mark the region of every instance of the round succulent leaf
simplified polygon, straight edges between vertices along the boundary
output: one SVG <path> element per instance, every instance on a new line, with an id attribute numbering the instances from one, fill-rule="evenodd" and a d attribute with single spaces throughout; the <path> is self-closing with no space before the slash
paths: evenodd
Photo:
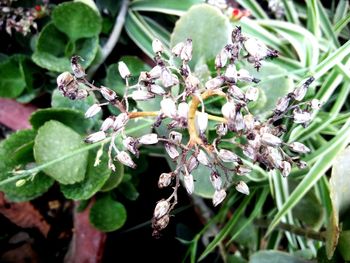
<path id="1" fill-rule="evenodd" d="M 188 38 L 192 39 L 193 47 L 193 56 L 190 65 L 194 66 L 198 66 L 198 62 L 207 62 L 215 58 L 222 48 L 228 43 L 232 27 L 227 16 L 223 15 L 221 11 L 217 8 L 207 4 L 199 4 L 193 6 L 177 21 L 173 32 L 171 36 L 171 46 L 173 47 L 178 43 L 185 41 Z"/>
<path id="2" fill-rule="evenodd" d="M 100 163 L 95 166 L 95 162 L 97 150 L 92 150 L 89 152 L 88 165 L 85 177 L 83 181 L 74 184 L 66 185 L 61 185 L 60 188 L 65 197 L 69 199 L 78 200 L 86 200 L 90 198 L 98 191 L 102 188 L 110 176 L 111 171 L 108 167 L 108 156 L 106 152 L 100 157 Z"/>
<path id="3" fill-rule="evenodd" d="M 94 116 L 94 118 L 90 119 L 86 119 L 81 111 L 71 109 L 67 108 L 48 108 L 46 109 L 40 109 L 33 113 L 30 118 L 30 122 L 34 129 L 39 129 L 46 122 L 50 120 L 56 120 L 68 126 L 75 131 L 82 134 L 86 132 L 90 127 L 91 128 L 98 119 L 98 116 Z"/>
<path id="4" fill-rule="evenodd" d="M 262 250 L 251 255 L 249 262 L 250 263 L 300 263 L 304 263 L 311 262 L 306 260 L 292 255 L 285 252 L 283 252 L 275 250 Z"/>
<path id="5" fill-rule="evenodd" d="M 58 72 L 71 71 L 70 61 L 71 55 L 78 55 L 84 59 L 81 63 L 84 68 L 88 67 L 94 59 L 98 50 L 98 36 L 80 39 L 74 42 L 70 41 L 64 34 L 57 29 L 53 23 L 48 23 L 40 33 L 35 50 L 32 56 L 33 61 L 39 66 L 48 70 Z M 71 48 L 67 48 L 68 45 Z"/>
<path id="6" fill-rule="evenodd" d="M 117 187 L 122 182 L 124 175 L 124 165 L 118 162 L 113 163 L 116 167 L 116 171 L 114 172 L 112 171 L 102 187 L 101 187 L 100 191 L 105 192 L 109 191 Z"/>
<path id="7" fill-rule="evenodd" d="M 28 169 L 34 165 L 33 148 L 34 141 L 36 134 L 36 132 L 32 130 L 23 130 L 12 134 L 0 143 L 0 181 L 7 179 L 15 175 L 11 171 L 18 170 Z M 48 190 L 53 184 L 54 180 L 48 176 L 42 173 L 39 173 L 34 176 L 32 180 L 28 180 L 25 184 L 19 187 L 16 186 L 16 181 L 5 184 L 0 187 L 0 191 L 3 191 L 8 199 L 12 201 L 27 201 L 36 198 Z"/>
<path id="8" fill-rule="evenodd" d="M 17 57 L 10 57 L 1 61 L 0 66 L 0 97 L 5 97 L 14 98 L 18 96 L 22 93 L 26 86 L 26 81 L 24 73 L 21 62 Z"/>
<path id="9" fill-rule="evenodd" d="M 104 232 L 109 232 L 114 231 L 122 227 L 125 222 L 127 217 L 127 213 L 125 208 L 123 204 L 114 200 L 110 195 L 104 195 L 95 202 L 91 208 L 89 217 L 90 219 L 90 223 L 96 228 Z"/>
<path id="10" fill-rule="evenodd" d="M 51 119 L 38 129 L 38 133 L 35 139 L 34 148 L 34 157 L 39 166 L 52 161 L 66 157 L 66 158 L 43 169 L 44 172 L 62 184 L 73 184 L 82 181 L 85 177 L 88 155 L 88 151 L 79 152 L 79 149 L 84 146 L 82 137 L 72 129 L 59 122 Z"/>
<path id="11" fill-rule="evenodd" d="M 66 2 L 59 5 L 53 10 L 52 15 L 52 20 L 56 27 L 62 32 L 67 35 L 70 39 L 75 40 L 82 38 L 87 38 L 91 37 L 98 36 L 101 31 L 102 27 L 102 20 L 99 14 L 93 9 L 89 6 L 81 2 Z"/>

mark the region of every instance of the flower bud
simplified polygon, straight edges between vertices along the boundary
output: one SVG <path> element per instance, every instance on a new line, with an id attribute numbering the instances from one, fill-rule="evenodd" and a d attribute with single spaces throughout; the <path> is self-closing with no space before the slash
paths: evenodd
<path id="1" fill-rule="evenodd" d="M 310 152 L 310 149 L 308 147 L 301 143 L 297 142 L 293 142 L 289 144 L 289 147 L 292 151 L 300 153 L 306 153 Z"/>
<path id="2" fill-rule="evenodd" d="M 182 134 L 178 132 L 174 131 L 171 131 L 169 134 L 169 139 L 173 142 L 177 144 L 180 144 L 182 140 Z"/>
<path id="3" fill-rule="evenodd" d="M 245 95 L 241 89 L 235 85 L 231 85 L 228 90 L 229 94 L 233 96 L 235 98 L 240 99 L 238 100 L 243 100 L 245 99 Z"/>
<path id="4" fill-rule="evenodd" d="M 112 101 L 116 99 L 117 96 L 115 92 L 112 90 L 106 87 L 102 86 L 101 85 L 100 92 L 104 98 L 108 101 Z"/>
<path id="5" fill-rule="evenodd" d="M 117 155 L 116 157 L 120 163 L 121 163 L 127 166 L 132 168 L 136 168 L 136 164 L 134 163 L 132 159 L 127 152 L 123 151 L 120 151 Z"/>
<path id="6" fill-rule="evenodd" d="M 26 180 L 24 179 L 20 179 L 16 181 L 15 185 L 16 187 L 20 187 L 26 184 Z"/>
<path id="7" fill-rule="evenodd" d="M 229 120 L 233 120 L 235 118 L 236 112 L 236 107 L 234 103 L 232 102 L 226 102 L 222 107 L 221 111 L 224 117 Z"/>
<path id="8" fill-rule="evenodd" d="M 154 84 L 153 83 L 150 87 L 149 91 L 154 94 L 159 95 L 165 95 L 166 93 L 166 92 L 161 86 Z"/>
<path id="9" fill-rule="evenodd" d="M 194 189 L 194 182 L 192 174 L 185 174 L 184 177 L 184 183 L 187 193 L 191 195 L 193 193 Z"/>
<path id="10" fill-rule="evenodd" d="M 164 49 L 162 42 L 158 39 L 154 39 L 152 42 L 152 48 L 154 53 L 162 53 Z"/>
<path id="11" fill-rule="evenodd" d="M 172 178 L 172 174 L 170 173 L 162 173 L 159 178 L 158 182 L 158 186 L 159 188 L 163 188 L 169 186 L 171 182 Z"/>
<path id="12" fill-rule="evenodd" d="M 294 108 L 293 115 L 294 123 L 306 124 L 310 122 L 312 117 L 310 112 L 301 110 L 302 109 L 297 108 L 295 110 Z"/>
<path id="13" fill-rule="evenodd" d="M 311 103 L 311 108 L 314 110 L 319 110 L 321 108 L 322 104 L 320 101 L 321 100 L 316 99 L 312 99 L 310 105 Z"/>
<path id="14" fill-rule="evenodd" d="M 93 104 L 93 105 L 89 107 L 85 114 L 85 118 L 90 118 L 94 116 L 101 111 L 101 108 L 99 104 Z"/>
<path id="15" fill-rule="evenodd" d="M 259 93 L 259 89 L 254 87 L 251 87 L 246 91 L 245 98 L 251 101 L 256 101 L 258 99 Z"/>
<path id="16" fill-rule="evenodd" d="M 181 51 L 180 56 L 181 60 L 186 61 L 190 61 L 192 58 L 192 41 L 191 39 L 187 39 Z"/>
<path id="17" fill-rule="evenodd" d="M 177 85 L 179 82 L 178 77 L 170 72 L 167 68 L 163 68 L 161 72 L 161 74 L 160 78 L 164 87 L 167 88 Z"/>
<path id="18" fill-rule="evenodd" d="M 126 113 L 122 113 L 118 115 L 115 119 L 113 126 L 114 131 L 118 131 L 123 128 L 124 128 L 129 119 L 128 114 Z"/>
<path id="19" fill-rule="evenodd" d="M 139 153 L 137 148 L 136 147 L 137 142 L 134 138 L 129 136 L 130 137 L 126 137 L 123 141 L 123 144 L 126 149 L 133 154 L 137 156 L 138 156 Z"/>
<path id="20" fill-rule="evenodd" d="M 177 113 L 176 108 L 175 102 L 170 98 L 166 98 L 162 100 L 160 104 L 161 105 L 161 109 L 163 113 L 166 117 L 170 117 L 171 118 L 175 117 Z"/>
<path id="21" fill-rule="evenodd" d="M 217 68 L 221 68 L 225 67 L 226 64 L 228 59 L 228 53 L 226 49 L 222 49 L 218 55 L 216 56 L 215 61 L 215 67 Z"/>
<path id="22" fill-rule="evenodd" d="M 268 146 L 267 148 L 267 152 L 266 161 L 270 163 L 273 168 L 280 169 L 282 166 L 283 157 L 282 156 L 280 150 L 279 150 L 276 148 Z"/>
<path id="23" fill-rule="evenodd" d="M 131 76 L 131 74 L 126 64 L 122 61 L 118 62 L 118 70 L 120 75 L 123 79 L 127 78 Z"/>
<path id="24" fill-rule="evenodd" d="M 247 130 L 253 130 L 255 126 L 255 122 L 254 117 L 252 114 L 248 114 L 243 117 L 244 124 Z"/>
<path id="25" fill-rule="evenodd" d="M 112 128 L 115 120 L 116 119 L 112 116 L 110 116 L 104 120 L 101 126 L 100 130 L 105 132 L 106 131 L 111 128 Z"/>
<path id="26" fill-rule="evenodd" d="M 189 74 L 185 80 L 185 84 L 186 88 L 190 90 L 194 90 L 197 89 L 200 83 L 200 80 L 198 78 L 191 74 Z"/>
<path id="27" fill-rule="evenodd" d="M 167 214 L 170 207 L 170 203 L 166 200 L 163 199 L 158 202 L 157 203 L 155 208 L 154 213 L 153 215 L 155 219 L 159 219 L 163 217 L 163 216 Z"/>
<path id="28" fill-rule="evenodd" d="M 226 197 L 226 191 L 223 189 L 219 190 L 216 190 L 214 193 L 212 201 L 214 206 L 216 206 L 220 204 Z"/>
<path id="29" fill-rule="evenodd" d="M 226 69 L 224 76 L 226 77 L 229 82 L 236 83 L 237 79 L 237 73 L 236 66 L 233 64 L 229 64 Z"/>
<path id="30" fill-rule="evenodd" d="M 294 99 L 297 101 L 301 101 L 305 97 L 307 90 L 308 87 L 304 85 L 301 85 L 301 86 L 297 88 L 293 91 Z"/>
<path id="31" fill-rule="evenodd" d="M 151 79 L 156 79 L 160 78 L 162 70 L 161 66 L 157 65 L 156 66 L 152 68 L 150 72 L 148 74 Z"/>
<path id="32" fill-rule="evenodd" d="M 182 118 L 183 118 L 187 120 L 188 116 L 189 107 L 188 103 L 184 102 L 181 102 L 178 106 L 178 112 L 177 112 L 179 117 Z"/>
<path id="33" fill-rule="evenodd" d="M 155 97 L 154 94 L 151 93 L 146 90 L 135 90 L 137 91 L 133 91 L 131 95 L 132 99 L 136 101 L 145 101 L 151 99 Z"/>
<path id="34" fill-rule="evenodd" d="M 163 230 L 168 225 L 170 220 L 170 216 L 168 215 L 164 215 L 164 216 L 160 218 L 153 222 L 152 227 L 157 231 Z"/>
<path id="35" fill-rule="evenodd" d="M 247 174 L 251 172 L 252 170 L 248 167 L 242 165 L 238 165 L 240 166 L 237 166 L 237 170 L 236 171 L 237 175 L 238 175 L 242 176 Z"/>
<path id="36" fill-rule="evenodd" d="M 197 157 L 197 159 L 202 165 L 209 166 L 210 162 L 207 156 L 203 150 L 199 150 Z"/>
<path id="37" fill-rule="evenodd" d="M 234 122 L 236 131 L 239 131 L 244 129 L 245 127 L 245 125 L 242 113 L 239 111 L 237 112 L 236 113 L 236 114 Z"/>
<path id="38" fill-rule="evenodd" d="M 273 135 L 269 133 L 263 133 L 261 137 L 261 142 L 266 145 L 276 147 L 274 146 L 279 146 L 282 142 L 282 140 L 280 138 Z"/>
<path id="39" fill-rule="evenodd" d="M 296 162 L 296 166 L 297 165 L 299 169 L 304 169 L 308 167 L 308 164 L 304 161 L 298 160 L 300 161 Z"/>
<path id="40" fill-rule="evenodd" d="M 218 155 L 219 158 L 224 162 L 238 162 L 240 159 L 237 155 L 230 151 L 225 149 L 220 149 Z"/>
<path id="41" fill-rule="evenodd" d="M 199 131 L 203 134 L 206 130 L 208 125 L 208 114 L 204 112 L 197 112 L 196 117 L 196 126 L 197 126 Z"/>
<path id="42" fill-rule="evenodd" d="M 250 191 L 249 193 L 249 189 L 246 183 L 242 181 L 240 181 L 236 186 L 235 188 L 237 191 L 246 195 L 249 195 Z"/>
<path id="43" fill-rule="evenodd" d="M 73 56 L 71 59 L 71 66 L 74 76 L 79 79 L 85 77 L 86 75 L 85 71 L 82 67 L 78 62 L 79 59 L 83 60 L 82 59 L 82 58 L 78 56 Z"/>
<path id="44" fill-rule="evenodd" d="M 177 44 L 173 47 L 171 52 L 173 52 L 171 53 L 177 57 L 180 56 L 181 53 L 185 45 L 185 43 L 183 42 L 181 42 Z"/>
<path id="45" fill-rule="evenodd" d="M 217 135 L 221 136 L 225 136 L 227 134 L 228 130 L 227 124 L 225 123 L 221 123 L 216 126 L 216 131 Z"/>
<path id="46" fill-rule="evenodd" d="M 138 142 L 145 145 L 149 145 L 158 143 L 158 135 L 155 133 L 150 133 L 152 134 L 147 134 L 140 137 L 138 141 L 140 141 Z"/>
<path id="47" fill-rule="evenodd" d="M 196 159 L 192 154 L 188 160 L 188 166 L 187 168 L 189 173 L 190 173 L 198 167 L 199 163 L 197 159 Z"/>
<path id="48" fill-rule="evenodd" d="M 266 57 L 268 54 L 268 49 L 266 45 L 261 41 L 257 39 L 253 38 L 248 38 L 244 43 L 244 47 L 249 54 L 250 55 L 258 59 L 262 59 Z"/>
<path id="49" fill-rule="evenodd" d="M 278 113 L 282 113 L 286 111 L 289 105 L 290 99 L 288 96 L 284 96 L 286 97 L 279 98 L 276 105 L 276 109 L 275 109 Z"/>
<path id="50" fill-rule="evenodd" d="M 105 139 L 106 137 L 106 135 L 104 131 L 100 131 L 95 133 L 89 135 L 89 136 L 86 137 L 84 141 L 87 143 L 94 143 Z"/>
<path id="51" fill-rule="evenodd" d="M 285 177 L 286 177 L 290 174 L 291 170 L 291 164 L 289 162 L 285 161 L 283 161 L 281 165 L 282 172 L 282 176 Z"/>
<path id="52" fill-rule="evenodd" d="M 218 76 L 216 77 L 211 79 L 205 83 L 205 87 L 208 89 L 212 90 L 220 88 L 223 85 L 224 81 L 224 80 L 222 76 Z"/>
<path id="53" fill-rule="evenodd" d="M 67 86 L 72 82 L 75 80 L 72 74 L 68 72 L 64 72 L 60 74 L 57 78 L 57 83 L 58 89 L 62 89 L 62 88 Z"/>
<path id="54" fill-rule="evenodd" d="M 164 146 L 166 151 L 171 159 L 176 159 L 179 155 L 179 153 L 174 145 L 167 143 L 166 142 Z"/>
<path id="55" fill-rule="evenodd" d="M 219 191 L 222 187 L 222 180 L 219 174 L 215 172 L 212 172 L 210 176 L 210 180 L 215 190 Z"/>

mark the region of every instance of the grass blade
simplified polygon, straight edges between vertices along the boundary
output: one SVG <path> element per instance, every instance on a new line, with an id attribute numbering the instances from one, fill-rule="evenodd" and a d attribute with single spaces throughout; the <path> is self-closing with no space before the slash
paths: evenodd
<path id="1" fill-rule="evenodd" d="M 326 12 L 322 4 L 319 0 L 317 0 L 317 2 L 320 18 L 321 27 L 324 33 L 331 42 L 333 43 L 334 47 L 339 47 L 340 45 L 340 44 L 334 31 L 330 21 Z"/>
<path id="2" fill-rule="evenodd" d="M 250 11 L 253 15 L 255 17 L 259 19 L 267 19 L 268 17 L 265 11 L 263 10 L 258 2 L 254 0 L 237 0 L 236 2 L 238 3 L 246 9 Z"/>

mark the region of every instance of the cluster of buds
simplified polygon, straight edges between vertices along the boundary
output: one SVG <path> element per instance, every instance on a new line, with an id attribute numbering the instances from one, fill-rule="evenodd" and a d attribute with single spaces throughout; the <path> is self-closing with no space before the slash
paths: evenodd
<path id="1" fill-rule="evenodd" d="M 13 0 L 0 0 L 0 28 L 5 28 L 6 32 L 11 36 L 13 30 L 20 33 L 25 36 L 31 31 L 31 29 L 37 30 L 37 25 L 35 21 L 38 18 L 44 13 L 43 9 L 47 9 L 47 2 L 42 6 L 36 6 L 32 8 L 14 7 L 11 6 Z"/>
<path id="2" fill-rule="evenodd" d="M 237 27 L 232 31 L 232 43 L 227 45 L 220 51 L 215 60 L 217 74 L 203 84 L 189 66 L 192 56 L 192 40 L 188 39 L 175 45 L 170 52 L 183 63 L 177 67 L 163 57 L 164 47 L 160 40 L 154 40 L 152 45 L 155 56 L 155 65 L 149 72 L 140 72 L 137 84 L 129 87 L 130 71 L 125 63 L 119 62 L 119 74 L 125 81 L 125 94 L 119 98 L 114 91 L 104 86 L 98 87 L 86 80 L 84 70 L 79 63 L 80 58 L 76 56 L 71 59 L 72 73 L 64 72 L 57 79 L 57 85 L 63 96 L 73 99 L 83 99 L 91 92 L 99 92 L 104 101 L 93 105 L 85 113 L 86 118 L 92 117 L 101 111 L 101 107 L 110 104 L 118 108 L 121 113 L 116 116 L 108 116 L 101 125 L 100 131 L 93 133 L 84 140 L 88 143 L 94 143 L 109 138 L 109 148 L 108 152 L 110 169 L 115 170 L 113 162 L 117 161 L 132 168 L 136 167 L 131 155 L 139 157 L 139 148 L 143 145 L 162 144 L 168 156 L 175 164 L 174 171 L 160 174 L 158 188 L 173 187 L 173 192 L 169 197 L 158 202 L 154 211 L 152 223 L 155 236 L 168 225 L 171 212 L 177 203 L 177 193 L 181 180 L 189 196 L 195 191 L 196 185 L 194 181 L 193 173 L 199 166 L 203 166 L 210 171 L 209 176 L 214 192 L 212 202 L 215 207 L 225 199 L 227 190 L 233 186 L 238 192 L 249 195 L 249 188 L 244 179 L 238 179 L 251 172 L 250 168 L 244 164 L 244 158 L 249 158 L 254 163 L 268 170 L 278 169 L 284 177 L 288 176 L 294 164 L 302 168 L 307 165 L 298 156 L 311 150 L 300 142 L 285 143 L 282 138 L 287 128 L 281 124 L 281 118 L 291 118 L 296 124 L 308 125 L 312 116 L 311 111 L 320 107 L 320 101 L 302 102 L 309 86 L 314 80 L 310 77 L 306 82 L 278 101 L 275 109 L 268 120 L 261 121 L 249 111 L 250 103 L 259 99 L 258 80 L 245 69 L 238 67 L 236 62 L 244 58 L 258 69 L 262 66 L 263 60 L 277 56 L 277 52 L 268 48 L 261 41 L 241 35 L 241 28 Z M 131 118 L 156 117 L 152 127 L 157 127 L 166 121 L 169 134 L 159 137 L 155 132 L 136 138 L 126 135 L 125 128 Z M 129 108 L 129 100 L 154 102 L 154 97 L 162 97 L 158 111 L 144 112 Z M 213 96 L 223 97 L 221 109 L 222 116 L 214 116 L 206 112 L 204 100 Z M 216 138 L 208 138 L 208 121 L 216 122 Z M 123 142 L 119 148 L 115 145 L 116 136 L 120 136 Z M 185 139 L 184 133 L 188 133 L 190 139 Z M 173 87 L 180 88 L 176 94 Z M 221 143 L 225 142 L 225 149 Z"/>

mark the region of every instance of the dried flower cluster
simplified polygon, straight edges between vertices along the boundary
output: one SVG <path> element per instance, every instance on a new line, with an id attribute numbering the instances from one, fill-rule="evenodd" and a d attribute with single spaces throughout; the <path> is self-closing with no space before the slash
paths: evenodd
<path id="1" fill-rule="evenodd" d="M 237 61 L 245 59 L 259 70 L 264 59 L 277 57 L 277 52 L 267 47 L 259 40 L 242 35 L 241 28 L 237 27 L 232 31 L 232 42 L 224 47 L 214 60 L 218 74 L 203 84 L 191 70 L 189 64 L 192 58 L 192 40 L 188 39 L 174 46 L 171 53 L 182 62 L 178 68 L 162 57 L 164 48 L 160 40 L 154 40 L 152 46 L 155 53 L 155 66 L 148 72 L 140 72 L 137 85 L 129 86 L 130 71 L 124 62 L 119 62 L 119 71 L 126 84 L 124 96 L 120 99 L 113 90 L 103 86 L 97 87 L 86 80 L 84 70 L 79 63 L 80 57 L 74 56 L 71 61 L 73 75 L 68 72 L 62 73 L 57 79 L 58 88 L 63 95 L 71 99 L 83 99 L 94 91 L 99 92 L 105 101 L 90 107 L 85 114 L 88 119 L 101 111 L 101 107 L 110 104 L 115 106 L 122 112 L 117 116 L 111 115 L 105 119 L 99 131 L 88 136 L 85 141 L 91 144 L 111 137 L 108 153 L 110 169 L 115 170 L 114 160 L 132 168 L 136 167 L 131 155 L 139 156 L 139 146 L 162 143 L 169 157 L 176 163 L 176 168 L 168 173 L 161 173 L 157 187 L 162 188 L 172 186 L 174 190 L 168 198 L 160 200 L 155 207 L 152 224 L 155 236 L 169 224 L 170 214 L 177 202 L 177 190 L 182 180 L 188 194 L 192 194 L 196 187 L 192 173 L 199 166 L 205 166 L 210 172 L 210 181 L 215 191 L 212 200 L 215 207 L 226 198 L 226 190 L 233 185 L 238 192 L 248 195 L 250 190 L 244 180 L 233 183 L 233 175 L 243 176 L 251 172 L 250 168 L 244 165 L 242 158 L 246 158 L 268 170 L 275 169 L 280 170 L 283 176 L 288 176 L 293 165 L 303 168 L 306 164 L 298 156 L 311 150 L 300 142 L 285 143 L 282 138 L 287 128 L 281 124 L 281 118 L 290 118 L 296 123 L 306 126 L 311 120 L 311 110 L 320 108 L 320 101 L 301 102 L 314 78 L 310 78 L 295 90 L 279 100 L 271 117 L 265 121 L 261 121 L 249 111 L 249 103 L 258 99 L 259 95 L 258 80 L 245 69 L 236 67 Z M 168 137 L 159 137 L 156 133 L 146 134 L 138 138 L 127 136 L 124 131 L 129 120 L 135 118 L 156 116 L 153 126 L 157 127 L 166 119 L 169 132 Z M 152 102 L 156 96 L 161 96 L 160 110 L 156 112 L 141 112 L 129 110 L 129 100 Z M 221 110 L 223 117 L 210 115 L 206 112 L 204 100 L 212 96 L 219 96 L 223 98 Z M 216 128 L 217 138 L 207 138 L 209 120 L 217 122 Z M 118 135 L 123 139 L 123 145 L 118 148 L 114 141 Z M 175 86 L 180 86 L 179 94 L 174 95 L 173 90 Z M 184 132 L 188 132 L 189 140 L 185 141 L 183 137 Z M 244 90 L 237 86 L 245 84 Z M 227 148 L 221 147 L 224 141 Z"/>
<path id="2" fill-rule="evenodd" d="M 25 36 L 31 31 L 31 29 L 37 30 L 37 25 L 35 21 L 38 17 L 42 16 L 42 15 L 47 9 L 48 1 L 43 1 L 43 6 L 36 6 L 32 8 L 14 7 L 10 5 L 17 0 L 0 0 L 0 28 L 5 28 L 6 32 L 11 36 L 13 30 L 20 33 Z"/>

